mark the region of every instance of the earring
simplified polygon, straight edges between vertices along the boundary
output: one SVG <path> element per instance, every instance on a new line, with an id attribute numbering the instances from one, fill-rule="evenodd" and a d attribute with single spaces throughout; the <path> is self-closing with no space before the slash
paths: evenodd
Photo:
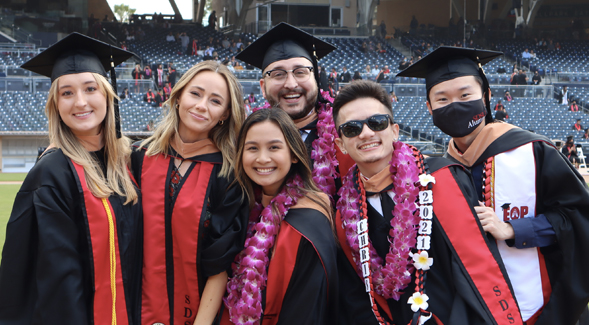
<path id="1" fill-rule="evenodd" d="M 224 124 L 224 120 L 220 120 L 218 123 L 218 125 L 223 125 Z"/>
<path id="2" fill-rule="evenodd" d="M 177 102 L 175 105 L 175 109 L 178 110 L 179 109 L 179 105 Z"/>
<path id="3" fill-rule="evenodd" d="M 345 155 L 347 155 L 347 151 L 345 150 L 341 150 L 341 152 Z"/>

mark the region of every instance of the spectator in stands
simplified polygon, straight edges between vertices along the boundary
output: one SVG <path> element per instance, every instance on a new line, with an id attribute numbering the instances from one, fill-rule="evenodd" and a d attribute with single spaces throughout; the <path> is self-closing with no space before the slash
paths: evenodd
<path id="1" fill-rule="evenodd" d="M 391 90 L 390 95 L 391 102 L 393 105 L 399 101 L 397 96 L 396 95 L 394 91 L 392 91 Z"/>
<path id="2" fill-rule="evenodd" d="M 165 75 L 162 64 L 158 64 L 155 74 L 155 78 L 157 86 L 160 90 L 163 87 L 165 79 Z"/>
<path id="3" fill-rule="evenodd" d="M 369 52 L 373 52 L 377 49 L 376 48 L 374 44 L 373 41 L 369 41 L 368 46 L 368 50 Z"/>
<path id="4" fill-rule="evenodd" d="M 236 44 L 237 48 L 241 51 L 242 50 L 244 45 L 241 38 L 238 38 L 238 40 Z"/>
<path id="5" fill-rule="evenodd" d="M 131 94 L 128 89 L 129 88 L 124 88 L 124 89 L 121 95 L 120 96 L 121 99 L 124 99 L 131 98 Z"/>
<path id="6" fill-rule="evenodd" d="M 335 68 L 336 67 L 332 67 L 331 71 L 328 77 L 328 81 L 333 84 L 333 89 L 334 87 L 335 91 L 339 90 L 339 85 L 338 74 Z"/>
<path id="7" fill-rule="evenodd" d="M 513 73 L 511 75 L 510 84 L 512 85 L 516 85 L 518 81 L 519 71 L 516 67 L 513 71 Z"/>
<path id="8" fill-rule="evenodd" d="M 343 66 L 342 71 L 343 69 L 342 73 L 340 73 L 339 77 L 339 81 L 345 83 L 347 83 L 351 81 L 351 76 L 346 66 Z"/>
<path id="9" fill-rule="evenodd" d="M 235 64 L 234 69 L 237 70 L 242 70 L 244 69 L 242 65 L 238 62 L 235 62 Z"/>
<path id="10" fill-rule="evenodd" d="M 143 73 L 143 79 L 151 79 L 153 75 L 151 68 L 148 63 L 147 65 L 145 65 Z"/>
<path id="11" fill-rule="evenodd" d="M 328 79 L 327 74 L 323 65 L 318 67 L 319 71 L 319 88 L 324 91 L 329 91 Z"/>
<path id="12" fill-rule="evenodd" d="M 188 49 L 188 46 L 190 42 L 190 38 L 187 36 L 186 32 L 182 32 L 180 36 L 181 43 L 182 53 L 187 53 Z"/>
<path id="13" fill-rule="evenodd" d="M 379 69 L 378 65 L 374 65 L 374 66 L 371 71 L 370 73 L 372 78 L 376 79 L 376 78 L 380 72 L 382 70 L 380 69 Z"/>
<path id="14" fill-rule="evenodd" d="M 245 116 L 247 117 L 252 112 L 252 108 L 250 104 L 250 102 L 248 98 L 245 98 L 244 101 Z"/>
<path id="15" fill-rule="evenodd" d="M 208 23 L 208 28 L 214 30 L 216 27 L 217 19 L 216 15 L 216 11 L 214 9 L 210 15 L 209 14 Z"/>
<path id="16" fill-rule="evenodd" d="M 548 42 L 547 49 L 549 51 L 554 51 L 555 49 L 555 47 L 552 39 L 551 38 Z"/>
<path id="17" fill-rule="evenodd" d="M 386 27 L 385 21 L 383 20 L 382 19 L 380 26 L 379 24 L 380 37 L 384 39 L 386 39 L 387 32 Z"/>
<path id="18" fill-rule="evenodd" d="M 569 94 L 568 93 L 568 88 L 567 86 L 563 86 L 563 87 L 559 94 L 559 98 L 560 104 L 567 105 L 568 105 Z"/>
<path id="19" fill-rule="evenodd" d="M 386 53 L 386 49 L 383 47 L 382 43 L 379 42 L 376 49 L 377 53 L 382 54 Z"/>
<path id="20" fill-rule="evenodd" d="M 169 42 L 175 42 L 176 40 L 174 36 L 172 31 L 170 31 L 166 37 L 166 41 Z"/>
<path id="21" fill-rule="evenodd" d="M 256 98 L 253 92 L 252 91 L 248 97 L 249 103 L 252 104 L 256 102 Z"/>
<path id="22" fill-rule="evenodd" d="M 160 90 L 156 92 L 155 101 L 153 104 L 154 107 L 157 106 L 161 107 L 163 102 L 165 102 L 165 96 L 164 91 L 165 90 L 161 89 Z"/>
<path id="23" fill-rule="evenodd" d="M 384 80 L 386 76 L 385 77 L 384 68 L 380 68 L 380 69 L 376 77 L 376 82 L 379 83 L 383 80 Z"/>
<path id="24" fill-rule="evenodd" d="M 364 72 L 366 76 L 366 79 L 369 79 L 372 73 L 372 69 L 371 69 L 370 65 L 367 65 L 365 69 L 365 72 Z"/>
<path id="25" fill-rule="evenodd" d="M 355 71 L 353 76 L 352 79 L 353 80 L 362 80 L 362 76 L 360 75 L 359 71 Z"/>
<path id="26" fill-rule="evenodd" d="M 540 85 L 540 84 L 542 80 L 541 76 L 540 76 L 538 71 L 535 71 L 534 75 L 532 79 L 532 85 Z"/>
<path id="27" fill-rule="evenodd" d="M 406 57 L 403 57 L 402 61 L 399 64 L 398 69 L 401 71 L 405 69 L 409 66 L 409 64 Z"/>
<path id="28" fill-rule="evenodd" d="M 205 49 L 205 47 L 204 46 L 200 46 L 197 52 L 197 55 L 201 57 L 204 57 Z"/>
<path id="29" fill-rule="evenodd" d="M 531 57 L 531 55 L 528 48 L 526 48 L 522 54 L 522 59 L 530 59 Z"/>
<path id="30" fill-rule="evenodd" d="M 229 48 L 231 44 L 228 38 L 226 37 L 225 36 L 221 44 L 224 49 L 228 49 Z"/>
<path id="31" fill-rule="evenodd" d="M 158 105 L 155 103 L 156 99 L 156 95 L 152 90 L 150 87 L 144 96 L 144 101 L 153 106 L 154 106 Z"/>
<path id="32" fill-rule="evenodd" d="M 176 84 L 177 72 L 174 66 L 173 67 L 173 62 L 169 62 L 168 64 L 167 79 L 171 86 L 172 88 Z"/>
<path id="33" fill-rule="evenodd" d="M 236 43 L 234 40 L 229 48 L 229 49 L 232 53 L 236 53 L 238 52 L 238 48 Z"/>
<path id="34" fill-rule="evenodd" d="M 577 119 L 575 123 L 573 125 L 573 130 L 578 131 L 583 131 L 584 129 L 582 125 L 581 124 L 581 119 Z"/>
<path id="35" fill-rule="evenodd" d="M 578 112 L 579 110 L 579 108 L 575 100 L 572 100 L 572 102 L 570 106 L 570 110 L 573 112 Z"/>
<path id="36" fill-rule="evenodd" d="M 132 72 L 132 76 L 135 81 L 135 92 L 139 92 L 139 84 L 138 80 L 142 79 L 144 78 L 143 73 L 139 64 L 136 64 L 134 69 Z"/>
<path id="37" fill-rule="evenodd" d="M 232 72 L 233 73 L 235 73 L 235 69 L 233 65 L 230 64 L 230 60 L 226 59 L 221 63 L 224 65 L 228 68 L 228 70 Z"/>
<path id="38" fill-rule="evenodd" d="M 534 50 L 530 50 L 530 58 L 532 59 L 536 59 L 537 57 L 536 52 L 535 54 Z"/>
<path id="39" fill-rule="evenodd" d="M 163 88 L 163 101 L 165 101 L 169 99 L 171 93 L 172 87 L 171 87 L 169 82 L 166 82 Z"/>
<path id="40" fill-rule="evenodd" d="M 562 152 L 573 165 L 578 169 L 580 163 L 580 159 L 577 152 L 576 146 L 574 142 L 574 136 L 567 136 L 567 140 L 565 144 L 562 149 Z"/>
<path id="41" fill-rule="evenodd" d="M 587 128 L 584 130 L 583 139 L 589 139 L 589 128 Z"/>
<path id="42" fill-rule="evenodd" d="M 509 102 L 513 101 L 513 99 L 509 92 L 510 91 L 505 91 L 504 98 L 505 101 Z"/>
<path id="43" fill-rule="evenodd" d="M 209 46 L 204 52 L 204 59 L 206 60 L 210 60 L 213 56 L 214 48 L 213 46 Z"/>
<path id="44" fill-rule="evenodd" d="M 504 109 L 504 105 L 503 105 L 501 100 L 498 100 L 498 101 L 494 109 L 496 111 Z"/>
<path id="45" fill-rule="evenodd" d="M 514 77 L 516 80 L 516 85 L 527 85 L 528 83 L 528 78 L 526 72 L 522 69 L 521 69 L 516 77 Z"/>
<path id="46" fill-rule="evenodd" d="M 418 21 L 415 16 L 414 14 L 410 22 L 410 30 L 411 34 L 415 34 L 416 30 L 417 32 L 418 25 Z"/>
<path id="47" fill-rule="evenodd" d="M 496 111 L 495 116 L 495 120 L 504 121 L 508 118 L 508 115 L 505 108 L 503 106 L 498 110 Z"/>
<path id="48" fill-rule="evenodd" d="M 389 66 L 387 65 L 385 65 L 383 71 L 385 74 L 389 74 L 390 72 Z"/>
<path id="49" fill-rule="evenodd" d="M 368 46 L 366 42 L 363 42 L 361 47 L 361 51 L 366 54 L 369 52 Z"/>
<path id="50" fill-rule="evenodd" d="M 149 120 L 149 121 L 146 126 L 145 129 L 145 131 L 153 131 L 155 127 L 155 124 L 153 120 Z"/>

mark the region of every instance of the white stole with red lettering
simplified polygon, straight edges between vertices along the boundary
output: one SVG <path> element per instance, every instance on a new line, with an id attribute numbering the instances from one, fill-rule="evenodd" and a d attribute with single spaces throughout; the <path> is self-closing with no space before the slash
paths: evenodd
<path id="1" fill-rule="evenodd" d="M 529 143 L 512 150 L 496 155 L 493 164 L 492 188 L 494 201 L 493 206 L 498 217 L 504 221 L 523 218 L 535 218 L 536 198 L 536 173 L 533 143 Z M 507 246 L 506 241 L 498 241 L 498 247 L 514 290 L 515 294 L 524 322 L 532 316 L 544 305 L 544 294 L 541 269 L 544 268 L 544 262 L 538 248 L 519 248 Z"/>

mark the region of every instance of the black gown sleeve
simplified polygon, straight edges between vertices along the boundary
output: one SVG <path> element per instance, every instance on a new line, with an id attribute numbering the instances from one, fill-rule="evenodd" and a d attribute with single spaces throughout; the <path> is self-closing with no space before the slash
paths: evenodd
<path id="1" fill-rule="evenodd" d="M 552 293 L 545 307 L 536 324 L 540 325 L 549 324 L 574 324 L 577 320 L 589 301 L 589 278 L 585 276 L 589 265 L 589 235 L 589 191 L 583 178 L 573 166 L 556 149 L 542 142 L 538 142 L 533 145 L 536 159 L 537 179 L 537 214 L 544 214 L 552 226 L 556 234 L 557 244 L 541 248 L 545 259 L 552 288 Z"/>
<path id="2" fill-rule="evenodd" d="M 30 172 L 17 195 L 9 221 L 0 269 L 0 324 L 87 324 L 89 319 L 87 302 L 89 293 L 84 287 L 84 277 L 83 264 L 79 254 L 80 233 L 75 221 L 83 216 L 76 213 L 79 199 L 76 182 L 62 153 L 58 151 L 44 157 Z"/>
<path id="3" fill-rule="evenodd" d="M 247 226 L 249 215 L 249 203 L 244 196 L 240 186 L 232 183 L 231 179 L 216 177 L 220 169 L 220 165 L 214 168 L 211 177 L 209 199 L 209 207 L 206 213 L 204 224 L 205 228 L 205 238 L 200 260 L 202 273 L 206 277 L 218 274 L 224 271 L 229 271 L 236 255 L 243 249 L 246 236 Z"/>

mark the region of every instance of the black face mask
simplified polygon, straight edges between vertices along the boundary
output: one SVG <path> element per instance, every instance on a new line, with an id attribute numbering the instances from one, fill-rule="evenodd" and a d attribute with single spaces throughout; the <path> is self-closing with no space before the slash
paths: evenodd
<path id="1" fill-rule="evenodd" d="M 487 112 L 482 99 L 465 102 L 454 102 L 450 104 L 432 111 L 433 123 L 436 126 L 443 132 L 454 138 L 463 137 L 471 133 L 483 122 Z"/>

